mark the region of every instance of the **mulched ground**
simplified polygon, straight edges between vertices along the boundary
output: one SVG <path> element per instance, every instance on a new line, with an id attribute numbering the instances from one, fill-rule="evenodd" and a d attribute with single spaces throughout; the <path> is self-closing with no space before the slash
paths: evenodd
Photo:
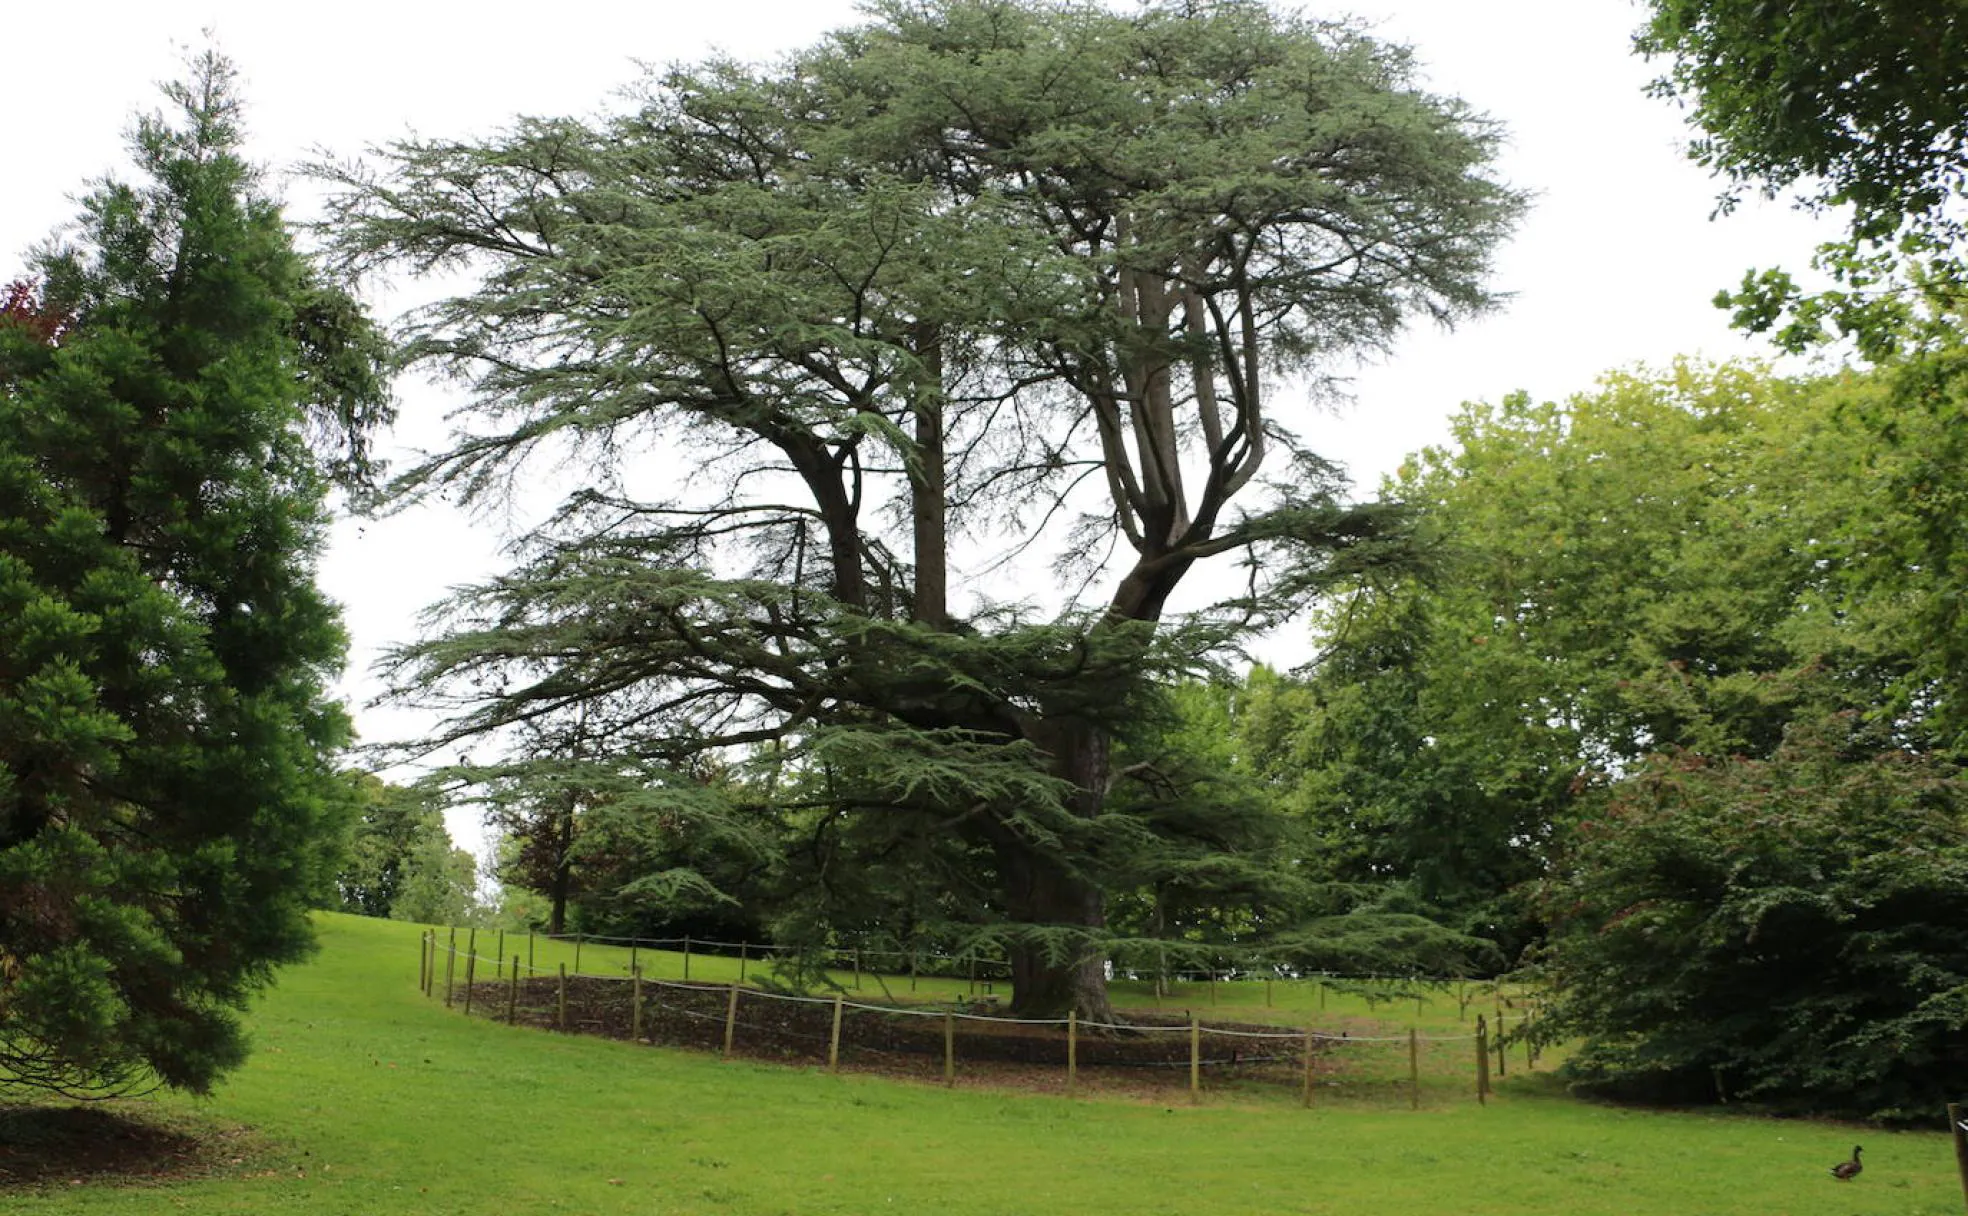
<path id="1" fill-rule="evenodd" d="M 138 1112 L 109 1105 L 67 1106 L 29 1104 L 0 1106 L 0 1193 L 13 1186 L 79 1186 L 89 1183 L 134 1184 L 204 1176 L 244 1164 L 249 1137 L 245 1129 L 208 1127 L 168 1122 L 155 1111 Z"/>
<path id="2" fill-rule="evenodd" d="M 566 1031 L 712 1051 L 723 1050 L 729 987 L 645 984 L 640 1036 L 634 1035 L 633 986 L 627 981 L 573 976 L 567 980 Z M 1162 1098 L 1189 1086 L 1190 1043 L 1184 1016 L 1134 1014 L 1131 1029 L 1078 1034 L 1078 1083 L 1088 1088 Z M 1065 1027 L 958 1018 L 953 1025 L 957 1080 L 1041 1091 L 1065 1089 L 1068 1045 Z M 849 1008 L 843 1010 L 840 1053 L 842 1068 L 935 1082 L 943 1079 L 945 1025 L 938 1006 L 933 1017 Z M 831 999 L 792 1001 L 741 989 L 731 1049 L 735 1057 L 808 1065 L 826 1063 L 833 1010 Z M 1302 1048 L 1299 1039 L 1244 1039 L 1215 1031 L 1278 1032 L 1278 1027 L 1214 1021 L 1205 1024 L 1200 1051 L 1206 1087 L 1253 1082 L 1296 1087 L 1302 1075 Z M 471 990 L 472 1015 L 506 1020 L 510 1001 L 514 1021 L 546 1029 L 561 1029 L 556 978 L 523 979 L 515 991 L 506 981 L 480 982 Z M 454 1007 L 465 1003 L 461 984 L 453 992 Z"/>

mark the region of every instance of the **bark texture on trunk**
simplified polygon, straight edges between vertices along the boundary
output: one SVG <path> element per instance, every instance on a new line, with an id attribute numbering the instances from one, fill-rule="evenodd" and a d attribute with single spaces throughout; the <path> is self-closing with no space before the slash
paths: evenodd
<path id="1" fill-rule="evenodd" d="M 947 599 L 948 573 L 948 495 L 943 407 L 940 395 L 943 367 L 940 331 L 935 326 L 920 326 L 913 336 L 927 378 L 937 385 L 939 392 L 930 399 L 915 402 L 914 460 L 910 473 L 915 580 L 912 618 L 930 628 L 940 630 L 949 626 Z"/>
<path id="2" fill-rule="evenodd" d="M 1104 956 L 1079 950 L 1055 959 L 1038 943 L 1020 942 L 1009 950 L 1012 979 L 1011 1013 L 1016 1017 L 1053 1018 L 1074 1011 L 1084 1020 L 1106 1022 L 1115 1020 L 1105 981 Z M 1104 892 L 1096 885 L 1028 847 L 1008 842 L 996 850 L 1010 918 L 1014 924 L 1065 926 L 1096 931 L 1104 927 Z"/>
<path id="3" fill-rule="evenodd" d="M 1098 883 L 1006 826 L 993 840 L 1009 917 L 1014 924 L 1083 929 L 1096 936 L 1105 926 L 1104 891 Z M 1056 958 L 1039 943 L 1018 943 L 1010 952 L 1013 986 L 1012 1011 L 1016 1017 L 1057 1018 L 1071 1011 L 1090 1021 L 1110 1022 L 1116 1020 L 1107 992 L 1104 954 L 1082 947 Z M 1080 791 L 1071 810 L 1084 819 L 1098 814 L 1104 799 L 1110 744 L 1103 731 L 1080 723 L 1049 723 L 1041 742 L 1052 755 L 1055 774 L 1072 782 Z"/>

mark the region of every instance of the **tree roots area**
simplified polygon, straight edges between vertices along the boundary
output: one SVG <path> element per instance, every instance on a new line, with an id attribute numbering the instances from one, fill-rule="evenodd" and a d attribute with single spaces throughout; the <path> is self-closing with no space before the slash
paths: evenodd
<path id="1" fill-rule="evenodd" d="M 1127 1027 L 1079 1029 L 1072 1045 L 1064 1023 L 1024 1022 L 986 1015 L 983 1003 L 946 1020 L 946 1006 L 875 1008 L 846 1001 L 841 1007 L 837 1057 L 843 1069 L 940 1082 L 949 1066 L 954 1079 L 1038 1091 L 1060 1091 L 1069 1085 L 1069 1048 L 1077 1063 L 1072 1084 L 1104 1091 L 1162 1096 L 1191 1084 L 1192 1045 L 1187 1015 L 1170 1012 L 1130 1014 Z M 832 998 L 798 998 L 741 988 L 734 1015 L 728 985 L 644 984 L 640 1020 L 636 1018 L 632 983 L 604 978 L 568 977 L 564 1012 L 557 978 L 478 983 L 471 994 L 471 1014 L 543 1028 L 716 1052 L 724 1051 L 729 1027 L 731 1056 L 738 1058 L 824 1066 L 829 1058 L 835 1008 Z M 1304 1036 L 1277 1027 L 1212 1021 L 1201 1027 L 1195 1056 L 1204 1087 L 1255 1084 L 1296 1087 L 1303 1083 Z M 1315 1043 L 1314 1068 L 1325 1072 L 1328 1040 Z M 453 1006 L 464 1004 L 464 988 L 453 991 Z"/>
<path id="2" fill-rule="evenodd" d="M 136 1109 L 122 1104 L 70 1105 L 28 1103 L 0 1105 L 0 1193 L 14 1186 L 79 1186 L 92 1183 L 138 1184 L 204 1176 L 239 1168 L 251 1154 L 250 1134 L 243 1128 L 217 1126 L 193 1120 L 178 1120 L 153 1108 Z"/>

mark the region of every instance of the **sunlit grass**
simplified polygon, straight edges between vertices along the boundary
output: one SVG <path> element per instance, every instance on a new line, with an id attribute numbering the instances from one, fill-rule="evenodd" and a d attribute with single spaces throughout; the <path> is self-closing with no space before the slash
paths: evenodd
<path id="1" fill-rule="evenodd" d="M 164 1187 L 57 1186 L 0 1195 L 8 1213 L 505 1213 L 861 1213 L 896 1210 L 955 1216 L 1051 1211 L 1100 1215 L 1450 1211 L 1460 1214 L 1932 1214 L 1957 1212 L 1961 1197 L 1947 1137 L 1725 1115 L 1628 1111 L 1580 1103 L 1514 1068 L 1487 1107 L 1453 1094 L 1411 1113 L 1402 1102 L 1297 1104 L 1297 1094 L 1268 1086 L 1214 1090 L 1196 1104 L 1179 1092 L 1157 1100 L 1067 1097 L 900 1082 L 558 1034 L 463 1017 L 418 992 L 416 927 L 327 915 L 319 959 L 289 971 L 252 1017 L 258 1052 L 211 1100 L 150 1099 L 151 1105 L 225 1126 L 250 1125 L 264 1146 L 218 1176 Z M 1866 1144 L 1866 1173 L 1848 1185 L 1824 1173 L 1858 1141 Z M 1289 1023 L 1317 1005 L 1273 991 L 1271 1008 Z M 1242 990 L 1216 1008 L 1263 1012 L 1263 992 Z M 1327 1016 L 1355 1016 L 1328 993 Z M 1405 1068 L 1405 1047 L 1397 1045 L 1388 1070 Z"/>

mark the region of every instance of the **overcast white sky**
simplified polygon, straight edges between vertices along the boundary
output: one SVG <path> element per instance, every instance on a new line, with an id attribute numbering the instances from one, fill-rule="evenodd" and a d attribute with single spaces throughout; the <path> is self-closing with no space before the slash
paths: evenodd
<path id="1" fill-rule="evenodd" d="M 1536 205 L 1499 261 L 1496 284 L 1514 297 L 1501 313 L 1451 334 L 1418 330 L 1385 363 L 1359 370 L 1349 406 L 1307 427 L 1314 448 L 1346 464 L 1364 489 L 1420 446 L 1440 441 L 1457 403 L 1522 389 L 1550 398 L 1588 389 L 1603 370 L 1693 355 L 1728 357 L 1761 352 L 1732 333 L 1708 300 L 1752 266 L 1802 266 L 1829 228 L 1780 205 L 1754 205 L 1711 223 L 1715 184 L 1684 158 L 1680 115 L 1641 92 L 1652 71 L 1627 50 L 1642 11 L 1629 0 L 1362 0 L 1303 6 L 1317 15 L 1354 14 L 1416 50 L 1432 90 L 1461 96 L 1508 128 L 1505 178 L 1536 194 Z M 88 180 L 119 168 L 131 113 L 156 105 L 154 82 L 178 75 L 182 51 L 209 29 L 243 70 L 252 157 L 278 172 L 320 147 L 345 156 L 406 132 L 447 137 L 491 130 L 516 114 L 586 114 L 608 107 L 612 90 L 637 76 L 636 60 L 664 65 L 719 49 L 747 59 L 769 58 L 855 16 L 842 0 L 646 0 L 633 4 L 346 0 L 334 6 L 277 4 L 259 0 L 94 0 L 83 6 L 5 3 L 6 83 L 12 114 L 0 128 L 0 282 L 14 277 L 25 250 L 74 213 L 72 198 Z M 484 574 L 494 563 L 499 527 L 425 509 L 383 521 L 339 525 L 320 579 L 344 607 L 355 645 L 346 687 L 366 739 L 379 742 L 418 730 L 420 715 L 364 706 L 374 687 L 366 670 L 380 649 L 411 636 L 414 614 L 448 587 Z M 404 385 L 405 433 L 413 444 L 435 442 L 448 401 L 436 388 Z M 477 826 L 454 816 L 453 835 L 476 845 Z M 307 190 L 288 190 L 302 212 Z"/>

